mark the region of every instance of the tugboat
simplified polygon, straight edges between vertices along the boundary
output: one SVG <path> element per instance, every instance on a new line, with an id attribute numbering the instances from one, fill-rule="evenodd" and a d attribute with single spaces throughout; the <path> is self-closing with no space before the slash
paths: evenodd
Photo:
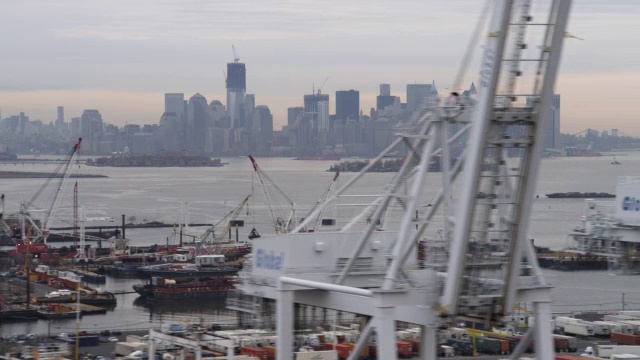
<path id="1" fill-rule="evenodd" d="M 169 301 L 190 298 L 204 298 L 208 299 L 217 298 L 222 299 L 226 298 L 227 292 L 234 289 L 237 281 L 235 277 L 200 278 L 167 279 L 160 277 L 152 277 L 149 283 L 144 285 L 133 285 L 133 289 L 141 296 L 152 301 Z"/>

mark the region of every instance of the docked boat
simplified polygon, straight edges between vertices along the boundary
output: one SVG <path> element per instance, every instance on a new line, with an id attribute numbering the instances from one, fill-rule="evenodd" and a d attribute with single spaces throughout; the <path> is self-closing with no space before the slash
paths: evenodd
<path id="1" fill-rule="evenodd" d="M 112 307 L 116 306 L 117 300 L 114 294 L 109 292 L 98 292 L 94 293 L 81 293 L 80 298 L 80 304 Z M 75 294 L 66 294 L 63 292 L 51 292 L 42 297 L 37 297 L 37 302 L 41 304 L 58 303 L 64 304 L 65 303 L 76 303 Z"/>
<path id="2" fill-rule="evenodd" d="M 206 278 L 191 278 L 167 279 L 160 277 L 152 277 L 147 285 L 134 285 L 133 288 L 139 295 L 149 300 L 158 301 L 175 300 L 189 298 L 204 298 L 211 299 L 218 298 L 222 299 L 226 298 L 227 292 L 235 289 L 236 278 L 231 276 L 226 277 Z"/>

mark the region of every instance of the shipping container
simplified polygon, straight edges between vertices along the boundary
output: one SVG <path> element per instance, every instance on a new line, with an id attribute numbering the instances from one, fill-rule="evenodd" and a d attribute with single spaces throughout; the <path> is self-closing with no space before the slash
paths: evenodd
<path id="1" fill-rule="evenodd" d="M 446 345 L 453 347 L 456 353 L 463 356 L 469 356 L 473 355 L 473 346 L 470 342 L 453 339 L 448 339 Z"/>
<path id="2" fill-rule="evenodd" d="M 96 346 L 100 345 L 99 336 L 88 335 L 86 336 L 79 336 L 78 339 L 78 343 L 80 347 L 92 346 Z M 69 337 L 65 339 L 61 339 L 61 340 L 71 344 L 75 344 L 76 342 L 76 338 L 74 335 L 73 337 Z"/>
<path id="3" fill-rule="evenodd" d="M 127 356 L 136 351 L 142 351 L 147 349 L 148 347 L 147 343 L 135 342 L 117 342 L 115 346 L 115 351 L 116 355 L 123 356 Z"/>
<path id="4" fill-rule="evenodd" d="M 265 346 L 261 348 L 266 351 L 268 355 L 268 360 L 274 360 L 276 357 L 276 348 L 272 346 Z"/>
<path id="5" fill-rule="evenodd" d="M 640 360 L 640 356 L 631 354 L 615 354 L 617 355 L 613 355 L 609 358 L 612 360 Z"/>
<path id="6" fill-rule="evenodd" d="M 330 350 L 332 351 L 322 351 L 302 352 L 298 352 L 294 353 L 294 359 L 297 360 L 337 360 L 337 355 L 336 351 Z"/>
<path id="7" fill-rule="evenodd" d="M 640 345 L 640 335 L 631 334 L 617 333 L 615 332 L 611 334 L 611 342 L 621 345 Z"/>
<path id="8" fill-rule="evenodd" d="M 453 347 L 446 345 L 439 345 L 438 348 L 438 356 L 441 357 L 454 357 L 455 355 L 455 350 Z"/>
<path id="9" fill-rule="evenodd" d="M 473 343 L 477 352 L 488 354 L 501 354 L 501 348 L 499 339 L 495 339 L 481 336 L 472 337 Z"/>
<path id="10" fill-rule="evenodd" d="M 569 343 L 568 339 L 554 336 L 553 338 L 554 342 L 554 348 L 555 352 L 569 352 Z"/>
<path id="11" fill-rule="evenodd" d="M 255 357 L 261 360 L 269 360 L 268 356 L 269 358 L 268 352 L 261 348 L 248 347 L 246 346 L 240 348 L 240 355 L 243 355 Z"/>
<path id="12" fill-rule="evenodd" d="M 398 357 L 403 358 L 409 358 L 413 356 L 414 354 L 413 348 L 414 348 L 412 343 L 407 341 L 396 341 L 396 345 L 398 356 Z"/>
<path id="13" fill-rule="evenodd" d="M 575 337 L 564 335 L 553 335 L 554 339 L 554 342 L 556 341 L 555 339 L 563 339 L 567 341 L 568 351 L 569 352 L 576 352 L 577 350 L 577 340 Z"/>
<path id="14" fill-rule="evenodd" d="M 596 348 L 596 352 L 598 356 L 604 358 L 608 358 L 612 355 L 619 354 L 627 354 L 640 355 L 640 346 L 635 346 L 613 345 L 597 345 Z"/>
<path id="15" fill-rule="evenodd" d="M 349 343 L 338 343 L 340 344 L 336 344 L 335 349 L 337 353 L 338 358 L 343 359 L 347 359 L 351 353 L 353 349 L 353 345 Z"/>

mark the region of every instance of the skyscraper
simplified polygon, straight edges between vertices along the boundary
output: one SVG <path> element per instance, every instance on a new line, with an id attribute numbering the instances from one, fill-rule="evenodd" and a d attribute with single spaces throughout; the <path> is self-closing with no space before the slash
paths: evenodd
<path id="1" fill-rule="evenodd" d="M 360 108 L 359 103 L 359 91 L 351 90 L 346 91 L 336 91 L 336 119 L 344 124 L 347 119 L 359 119 L 359 112 Z"/>
<path id="2" fill-rule="evenodd" d="M 561 148 L 560 139 L 560 94 L 554 94 L 552 98 L 549 120 L 545 127 L 545 147 L 552 148 L 558 150 Z"/>
<path id="3" fill-rule="evenodd" d="M 302 114 L 310 120 L 312 129 L 316 132 L 321 129 L 327 130 L 329 126 L 329 94 L 319 94 L 304 95 L 304 113 Z"/>
<path id="4" fill-rule="evenodd" d="M 413 112 L 420 109 L 428 102 L 437 100 L 437 89 L 435 88 L 435 84 L 408 84 L 407 87 L 406 110 L 410 112 Z"/>
<path id="5" fill-rule="evenodd" d="M 257 151 L 262 154 L 270 152 L 273 141 L 273 117 L 268 107 L 264 105 L 259 105 L 255 107 L 255 111 L 253 117 L 254 127 L 258 129 L 258 133 L 256 145 L 257 145 Z"/>
<path id="6" fill-rule="evenodd" d="M 387 107 L 395 104 L 397 97 L 391 96 L 390 89 L 390 84 L 380 84 L 380 94 L 376 98 L 376 110 L 378 111 L 383 110 Z"/>
<path id="7" fill-rule="evenodd" d="M 546 121 L 544 124 L 544 149 L 554 149 L 558 150 L 561 148 L 560 139 L 560 94 L 555 94 L 552 96 L 551 107 L 545 111 L 548 111 L 548 116 Z M 526 107 L 532 107 L 536 105 L 536 98 L 530 97 L 526 97 Z M 544 115 L 544 109 L 541 109 L 541 115 Z"/>
<path id="8" fill-rule="evenodd" d="M 390 96 L 390 84 L 380 84 L 380 96 Z"/>
<path id="9" fill-rule="evenodd" d="M 58 106 L 57 109 L 57 116 L 55 124 L 55 126 L 57 129 L 61 129 L 63 128 L 65 123 L 64 120 L 64 107 L 62 106 Z"/>
<path id="10" fill-rule="evenodd" d="M 183 93 L 165 93 L 165 113 L 174 113 L 176 116 L 178 121 L 176 130 L 178 133 L 178 139 L 179 143 L 178 147 L 181 149 L 185 149 L 188 139 L 187 130 L 186 107 Z"/>
<path id="11" fill-rule="evenodd" d="M 82 149 L 90 153 L 96 154 L 100 152 L 99 145 L 103 131 L 103 121 L 101 115 L 98 110 L 88 109 L 83 111 L 80 121 L 80 135 L 83 139 L 83 144 Z"/>
<path id="12" fill-rule="evenodd" d="M 173 113 L 181 120 L 184 116 L 184 93 L 165 93 L 165 113 Z"/>
<path id="13" fill-rule="evenodd" d="M 245 99 L 244 114 L 245 112 L 245 127 L 249 129 L 253 126 L 252 125 L 253 113 L 256 106 L 255 105 L 255 95 L 253 94 L 246 94 Z"/>
<path id="14" fill-rule="evenodd" d="M 302 107 L 289 107 L 287 113 L 288 115 L 287 120 L 287 124 L 290 128 L 291 127 L 295 126 L 298 121 L 302 118 L 304 112 L 304 108 Z"/>
<path id="15" fill-rule="evenodd" d="M 235 62 L 227 64 L 227 76 L 226 80 L 227 98 L 227 110 L 230 121 L 230 128 L 241 128 L 245 126 L 245 104 L 246 82 L 246 71 L 245 64 L 239 62 L 238 62 L 237 58 Z"/>
<path id="16" fill-rule="evenodd" d="M 188 149 L 193 152 L 200 153 L 204 151 L 206 136 L 206 127 L 212 127 L 212 123 L 210 115 L 210 109 L 205 97 L 198 93 L 197 93 L 189 99 L 187 115 L 187 119 Z"/>

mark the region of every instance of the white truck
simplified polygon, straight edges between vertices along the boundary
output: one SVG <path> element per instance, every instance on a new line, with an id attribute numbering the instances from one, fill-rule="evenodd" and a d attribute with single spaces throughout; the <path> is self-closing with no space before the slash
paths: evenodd
<path id="1" fill-rule="evenodd" d="M 598 345 L 596 348 L 597 352 L 597 356 L 604 358 L 611 358 L 612 355 L 621 354 L 627 354 L 636 355 L 640 356 L 640 346 L 616 345 Z"/>

